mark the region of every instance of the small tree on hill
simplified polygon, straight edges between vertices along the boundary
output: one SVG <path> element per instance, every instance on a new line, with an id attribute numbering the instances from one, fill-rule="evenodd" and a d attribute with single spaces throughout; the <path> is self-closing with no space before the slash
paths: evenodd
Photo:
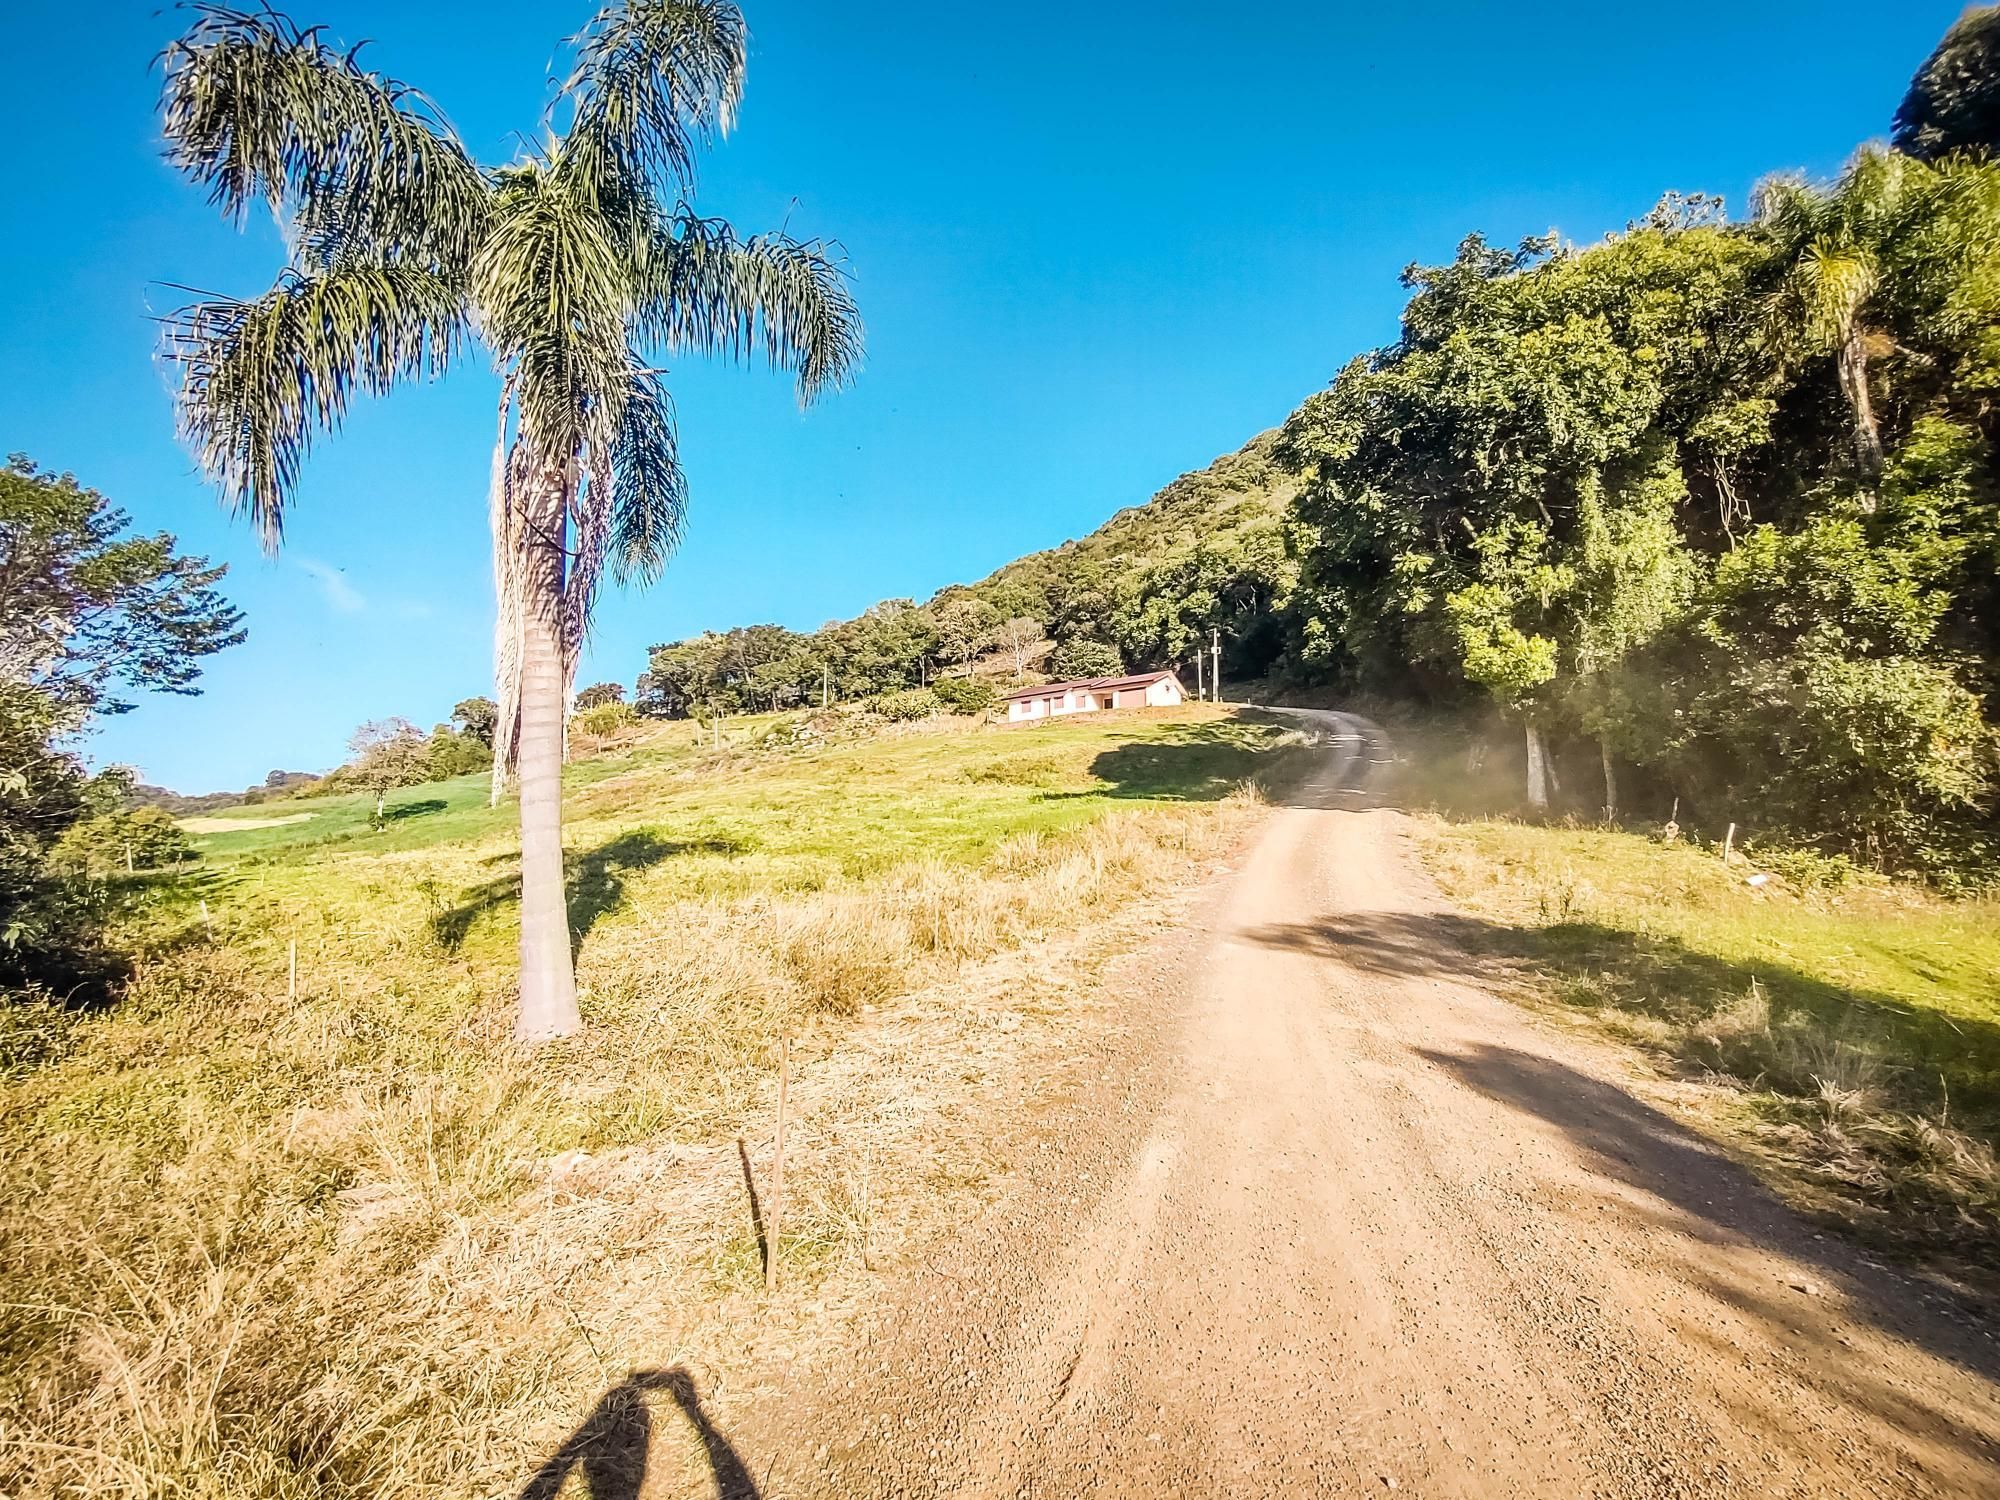
<path id="1" fill-rule="evenodd" d="M 160 807 L 142 806 L 105 813 L 74 824 L 56 844 L 52 857 L 57 864 L 99 875 L 163 868 L 193 857 L 193 845 L 172 815 Z"/>
<path id="2" fill-rule="evenodd" d="M 1001 622 L 994 634 L 994 642 L 1009 653 L 1013 662 L 1014 674 L 1017 679 L 1024 677 L 1035 650 L 1044 638 L 1042 625 L 1037 620 L 1024 616 L 1016 616 Z"/>
<path id="3" fill-rule="evenodd" d="M 387 790 L 423 782 L 429 778 L 430 740 L 408 719 L 394 717 L 363 724 L 348 741 L 350 750 L 349 777 L 374 794 L 373 827 L 382 828 Z"/>
<path id="4" fill-rule="evenodd" d="M 580 712 L 604 705 L 624 702 L 625 691 L 621 684 L 613 682 L 599 682 L 583 689 L 575 695 L 575 709 Z"/>
<path id="5" fill-rule="evenodd" d="M 490 750 L 493 745 L 498 709 L 493 699 L 482 696 L 461 701 L 453 710 L 452 721 L 464 735 L 476 740 Z"/>

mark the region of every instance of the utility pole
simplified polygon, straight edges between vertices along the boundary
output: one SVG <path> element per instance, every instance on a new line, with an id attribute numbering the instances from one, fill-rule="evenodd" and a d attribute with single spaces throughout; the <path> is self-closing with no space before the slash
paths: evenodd
<path id="1" fill-rule="evenodd" d="M 1220 702 L 1220 664 L 1219 627 L 1212 627 L 1212 660 L 1211 683 L 1213 701 Z"/>

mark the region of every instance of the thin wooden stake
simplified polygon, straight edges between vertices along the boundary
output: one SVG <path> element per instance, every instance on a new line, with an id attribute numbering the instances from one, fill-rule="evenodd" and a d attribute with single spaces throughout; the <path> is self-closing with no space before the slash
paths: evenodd
<path id="1" fill-rule="evenodd" d="M 1727 828 L 1722 858 L 1725 863 L 1729 861 L 1732 855 L 1734 835 L 1736 830 L 1736 824 L 1732 821 Z"/>
<path id="2" fill-rule="evenodd" d="M 294 937 L 288 944 L 288 1000 L 295 1003 L 297 996 L 297 972 L 298 964 L 297 941 Z"/>
<path id="3" fill-rule="evenodd" d="M 771 1291 L 777 1287 L 779 1251 L 784 1201 L 784 1156 L 790 1064 L 789 1059 L 789 1035 L 781 1037 L 781 1067 L 774 1155 L 772 1198 L 766 1245 L 766 1290 Z"/>

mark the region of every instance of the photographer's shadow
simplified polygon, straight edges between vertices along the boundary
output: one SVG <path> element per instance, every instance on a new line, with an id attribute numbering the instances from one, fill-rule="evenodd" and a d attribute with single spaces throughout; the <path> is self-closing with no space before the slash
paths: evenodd
<path id="1" fill-rule="evenodd" d="M 517 1500 L 554 1500 L 573 1470 L 581 1470 L 587 1500 L 638 1500 L 644 1487 L 653 1434 L 652 1392 L 665 1391 L 700 1436 L 719 1500 L 757 1500 L 761 1493 L 740 1455 L 708 1418 L 688 1371 L 678 1366 L 668 1370 L 636 1371 L 604 1394 L 592 1412 L 530 1480 Z"/>

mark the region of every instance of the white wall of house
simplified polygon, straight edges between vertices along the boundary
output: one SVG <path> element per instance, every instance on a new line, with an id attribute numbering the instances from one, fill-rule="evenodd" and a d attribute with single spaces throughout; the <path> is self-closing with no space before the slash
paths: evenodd
<path id="1" fill-rule="evenodd" d="M 1015 723 L 1082 712 L 1092 712 L 1113 708 L 1135 708 L 1147 706 L 1171 706 L 1181 704 L 1185 699 L 1178 683 L 1170 675 L 1140 688 L 1101 692 L 1093 689 L 1070 689 L 1061 694 L 1033 696 L 1011 700 L 1008 705 L 1008 720 Z"/>

